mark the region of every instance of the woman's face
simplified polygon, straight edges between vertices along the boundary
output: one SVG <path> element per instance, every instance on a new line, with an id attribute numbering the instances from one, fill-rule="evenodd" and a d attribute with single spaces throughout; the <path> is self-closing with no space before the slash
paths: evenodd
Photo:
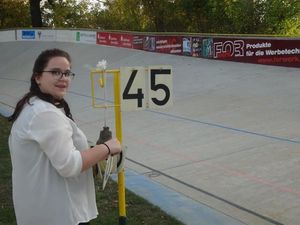
<path id="1" fill-rule="evenodd" d="M 70 72 L 71 66 L 69 61 L 64 57 L 54 57 L 49 60 L 48 64 L 44 69 L 44 71 L 41 71 L 41 75 L 36 77 L 35 79 L 40 88 L 41 92 L 52 95 L 55 99 L 62 99 L 65 95 L 69 87 L 71 80 L 72 76 L 67 76 L 66 77 L 66 73 Z M 65 73 L 63 75 L 59 72 L 61 72 Z"/>

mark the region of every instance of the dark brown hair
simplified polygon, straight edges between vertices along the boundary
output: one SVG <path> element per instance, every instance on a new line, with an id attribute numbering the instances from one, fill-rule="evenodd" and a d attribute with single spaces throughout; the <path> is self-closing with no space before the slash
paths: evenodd
<path id="1" fill-rule="evenodd" d="M 70 55 L 66 52 L 60 49 L 55 48 L 53 49 L 49 49 L 42 51 L 38 57 L 37 58 L 34 64 L 31 79 L 31 83 L 29 92 L 24 95 L 17 103 L 15 109 L 13 113 L 8 119 L 9 121 L 13 122 L 17 119 L 26 103 L 30 104 L 29 99 L 30 101 L 30 98 L 35 96 L 60 108 L 64 108 L 64 109 L 66 116 L 73 120 L 72 115 L 70 111 L 70 109 L 67 103 L 64 99 L 58 100 L 49 94 L 41 92 L 39 86 L 36 82 L 35 78 L 39 76 L 41 76 L 42 71 L 45 69 L 51 59 L 55 57 L 62 57 L 66 58 L 69 62 L 71 65 L 71 59 Z"/>

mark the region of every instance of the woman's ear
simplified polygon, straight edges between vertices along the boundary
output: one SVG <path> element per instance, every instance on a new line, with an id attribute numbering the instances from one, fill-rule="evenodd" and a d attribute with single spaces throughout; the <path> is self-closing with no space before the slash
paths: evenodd
<path id="1" fill-rule="evenodd" d="M 35 74 L 34 78 L 36 83 L 39 85 L 40 85 L 40 81 L 41 75 L 37 74 Z"/>

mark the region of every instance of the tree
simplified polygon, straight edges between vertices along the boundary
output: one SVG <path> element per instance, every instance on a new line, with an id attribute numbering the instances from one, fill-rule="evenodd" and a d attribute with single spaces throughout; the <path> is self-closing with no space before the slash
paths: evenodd
<path id="1" fill-rule="evenodd" d="M 67 27 L 70 28 L 94 28 L 94 29 L 98 28 L 95 18 L 95 16 L 100 14 L 101 8 L 98 4 L 91 6 L 90 7 L 89 0 L 82 0 L 79 2 L 76 0 L 56 0 L 51 3 L 47 2 L 43 5 L 42 9 L 43 13 L 42 13 L 45 25 L 50 27 L 61 28 Z"/>
<path id="2" fill-rule="evenodd" d="M 29 5 L 27 0 L 17 0 L 13 1 L 9 0 L 0 0 L 0 27 L 1 29 L 5 28 L 26 27 L 30 26 Z"/>
<path id="3" fill-rule="evenodd" d="M 105 10 L 99 10 L 95 12 L 95 9 L 90 12 L 95 13 L 93 17 L 97 26 L 103 29 L 120 30 L 141 30 L 141 27 L 144 20 L 144 17 L 141 10 L 141 0 L 108 0 L 104 2 Z"/>
<path id="4" fill-rule="evenodd" d="M 30 15 L 32 20 L 31 24 L 34 27 L 46 26 L 51 27 L 88 28 L 114 30 L 149 31 L 158 32 L 176 32 L 246 34 L 279 34 L 300 35 L 300 0 L 101 0 L 96 0 L 99 2 L 91 6 L 87 0 L 0 0 L 0 28 L 30 26 Z M 104 4 L 105 8 L 99 6 Z"/>
<path id="5" fill-rule="evenodd" d="M 258 26 L 256 19 L 256 2 L 258 1 L 248 0 L 243 0 L 235 1 L 231 0 L 224 3 L 223 8 L 224 6 L 224 13 L 223 22 L 222 24 L 219 20 L 221 26 L 221 24 L 226 28 L 225 32 L 228 33 L 256 33 L 256 29 L 258 29 L 257 24 Z"/>
<path id="6" fill-rule="evenodd" d="M 261 0 L 260 0 L 261 4 L 261 5 L 264 10 L 261 14 L 262 15 L 261 20 L 261 24 L 263 24 L 262 29 L 265 33 L 272 34 L 283 34 L 288 31 L 286 26 L 288 26 L 292 25 L 291 27 L 293 27 L 292 23 L 297 26 L 298 26 L 299 29 L 300 9 L 300 4 L 299 0 L 274 0 L 268 1 L 268 3 Z M 297 23 L 298 20 L 298 25 Z"/>
<path id="7" fill-rule="evenodd" d="M 283 24 L 283 28 L 284 27 L 280 32 L 282 34 L 294 36 L 295 35 L 300 35 L 300 13 L 299 13 L 293 17 L 293 18 L 285 20 Z"/>
<path id="8" fill-rule="evenodd" d="M 43 0 L 29 0 L 30 6 L 30 11 L 31 17 L 32 27 L 43 27 L 42 13 L 41 6 L 41 1 Z M 55 0 L 47 0 L 47 2 L 51 5 L 53 5 Z"/>
<path id="9" fill-rule="evenodd" d="M 40 5 L 41 0 L 31 0 L 29 1 L 30 3 L 30 11 L 31 17 L 32 27 L 42 27 L 43 25 L 41 14 L 41 10 Z"/>
<path id="10" fill-rule="evenodd" d="M 208 32 L 209 28 L 212 27 L 208 22 L 208 17 L 207 15 L 211 12 L 207 11 L 207 0 L 192 0 L 188 1 L 184 0 L 178 0 L 174 2 L 178 2 L 178 8 L 182 10 L 183 14 L 182 20 L 183 18 L 185 26 L 185 31 L 192 32 Z"/>

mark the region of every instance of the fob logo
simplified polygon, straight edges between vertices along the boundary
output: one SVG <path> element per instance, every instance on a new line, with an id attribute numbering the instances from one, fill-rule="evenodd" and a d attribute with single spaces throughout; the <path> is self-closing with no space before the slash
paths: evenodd
<path id="1" fill-rule="evenodd" d="M 243 40 L 238 40 L 230 41 L 232 40 L 228 40 L 224 42 L 215 42 L 214 45 L 214 58 L 223 58 L 236 57 L 240 57 L 244 56 L 244 48 L 245 44 Z"/>

